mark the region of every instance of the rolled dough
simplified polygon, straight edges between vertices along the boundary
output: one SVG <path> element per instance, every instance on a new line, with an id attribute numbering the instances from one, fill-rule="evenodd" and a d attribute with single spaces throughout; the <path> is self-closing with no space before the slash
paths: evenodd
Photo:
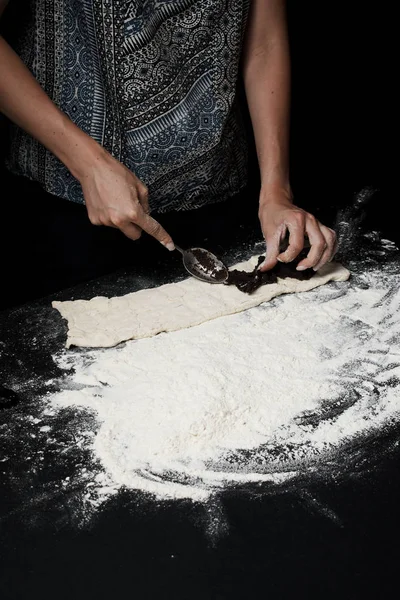
<path id="1" fill-rule="evenodd" d="M 290 278 L 278 279 L 277 283 L 263 286 L 249 296 L 233 286 L 215 285 L 202 282 L 192 278 L 177 283 L 167 284 L 156 288 L 137 291 L 121 297 L 108 298 L 100 296 L 89 300 L 63 301 L 55 301 L 51 304 L 68 321 L 68 331 L 66 346 L 97 347 L 112 347 L 123 341 L 154 336 L 161 332 L 169 332 L 194 326 L 223 316 L 240 312 L 270 300 L 282 294 L 308 291 L 331 281 L 346 281 L 351 274 L 341 264 L 331 262 L 327 264 L 310 279 L 302 281 Z M 238 269 L 249 270 L 254 269 L 258 260 L 258 255 L 233 267 Z"/>

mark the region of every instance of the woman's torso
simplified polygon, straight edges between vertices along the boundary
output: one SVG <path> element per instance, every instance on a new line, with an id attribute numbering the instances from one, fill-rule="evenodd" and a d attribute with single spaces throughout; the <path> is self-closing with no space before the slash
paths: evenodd
<path id="1" fill-rule="evenodd" d="M 35 0 L 31 23 L 22 37 L 19 51 L 23 59 L 48 94 L 74 122 L 126 165 L 149 186 L 151 209 L 161 211 L 195 208 L 236 194 L 245 185 L 247 159 L 245 135 L 236 98 L 240 58 L 249 0 Z M 57 159 L 26 134 L 14 127 L 8 163 L 11 170 L 40 182 L 50 193 L 78 202 L 83 201 L 80 185 Z"/>

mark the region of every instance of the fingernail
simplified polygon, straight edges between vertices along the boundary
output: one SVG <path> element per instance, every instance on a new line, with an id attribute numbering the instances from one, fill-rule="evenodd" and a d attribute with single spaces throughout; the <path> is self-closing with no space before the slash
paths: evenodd
<path id="1" fill-rule="evenodd" d="M 282 263 L 286 262 L 282 259 L 278 257 L 277 260 Z"/>
<path id="2" fill-rule="evenodd" d="M 300 265 L 296 267 L 296 270 L 299 271 L 303 271 L 307 269 L 307 267 L 305 266 Z"/>
<path id="3" fill-rule="evenodd" d="M 170 251 L 174 251 L 175 250 L 175 246 L 173 242 L 167 242 L 169 243 L 162 242 L 160 243 Z"/>
<path id="4" fill-rule="evenodd" d="M 258 270 L 261 270 L 266 264 L 265 260 L 260 266 L 259 264 Z"/>

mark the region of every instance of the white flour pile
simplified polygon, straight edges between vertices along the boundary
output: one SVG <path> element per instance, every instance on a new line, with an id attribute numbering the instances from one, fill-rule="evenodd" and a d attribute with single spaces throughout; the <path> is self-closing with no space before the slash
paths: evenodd
<path id="1" fill-rule="evenodd" d="M 383 276 L 379 269 L 350 282 L 327 285 L 309 293 L 287 296 L 240 314 L 221 318 L 194 328 L 128 343 L 118 348 L 89 351 L 65 351 L 55 359 L 62 367 L 74 367 L 75 372 L 62 382 L 63 390 L 50 398 L 50 411 L 69 406 L 94 410 L 101 425 L 93 443 L 93 454 L 107 473 L 107 481 L 117 489 L 124 486 L 154 493 L 158 498 L 191 498 L 204 501 L 217 488 L 252 481 L 280 482 L 296 475 L 297 471 L 313 465 L 360 434 L 370 433 L 398 419 L 400 408 L 400 377 L 399 322 L 400 294 L 394 274 Z"/>

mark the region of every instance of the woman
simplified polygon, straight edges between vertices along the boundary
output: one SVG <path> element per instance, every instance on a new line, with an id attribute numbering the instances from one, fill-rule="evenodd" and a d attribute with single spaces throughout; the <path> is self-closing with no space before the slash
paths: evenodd
<path id="1" fill-rule="evenodd" d="M 289 124 L 289 55 L 284 0 L 53 0 L 36 0 L 32 5 L 32 18 L 15 53 L 4 39 L 0 39 L 0 109 L 15 125 L 7 165 L 11 171 L 39 182 L 47 192 L 72 201 L 84 203 L 91 223 L 118 228 L 130 239 L 137 240 L 144 230 L 170 250 L 175 249 L 172 237 L 149 213 L 191 209 L 232 197 L 246 185 L 246 143 L 237 97 L 238 79 L 242 75 L 255 139 L 261 178 L 259 217 L 267 246 L 266 258 L 261 270 L 271 269 L 277 261 L 290 262 L 299 255 L 307 235 L 311 246 L 307 257 L 299 262 L 297 269 L 318 269 L 333 257 L 335 250 L 335 234 L 312 215 L 294 205 L 289 180 L 288 152 Z M 280 254 L 280 243 L 289 231 L 289 247 Z M 0 0 L 0 15 L 8 1 Z"/>

